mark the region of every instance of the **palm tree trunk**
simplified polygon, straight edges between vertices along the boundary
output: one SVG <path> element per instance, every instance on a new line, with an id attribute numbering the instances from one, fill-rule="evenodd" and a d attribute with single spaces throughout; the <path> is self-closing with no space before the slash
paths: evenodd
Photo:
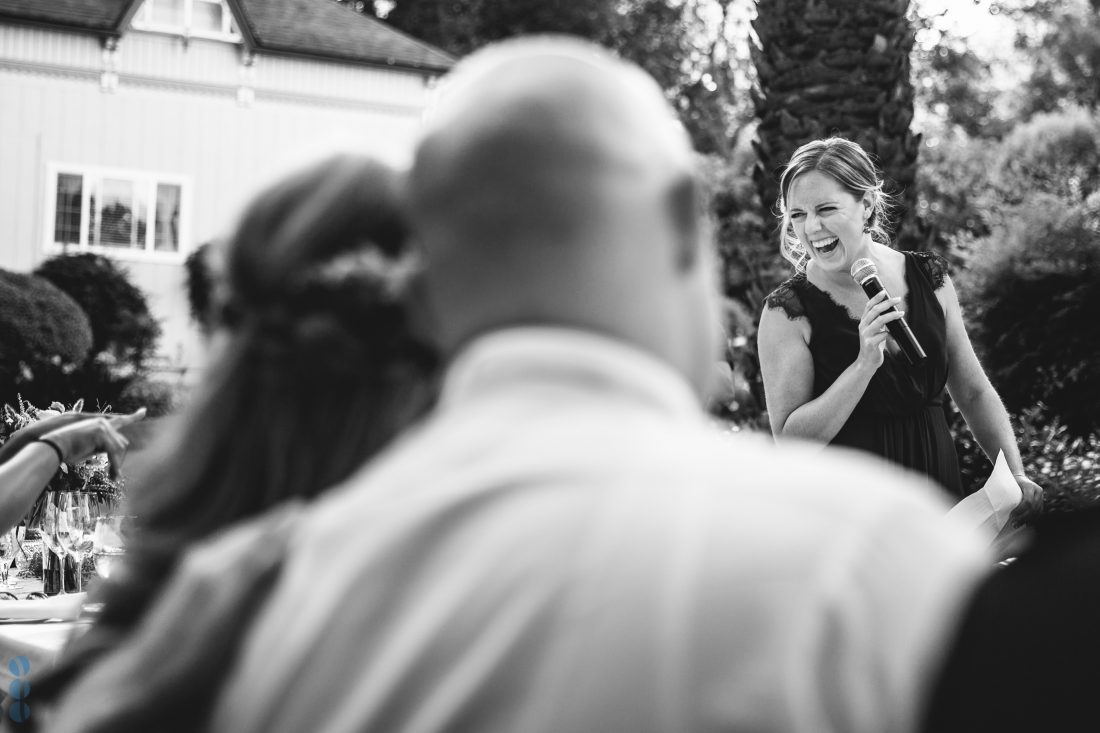
<path id="1" fill-rule="evenodd" d="M 907 18 L 908 0 L 757 0 L 757 17 L 752 24 L 755 35 L 751 50 L 759 81 L 752 95 L 759 124 L 753 145 L 758 157 L 753 178 L 764 208 L 773 209 L 778 195 L 778 173 L 797 147 L 813 139 L 838 135 L 859 143 L 877 161 L 887 180 L 887 189 L 899 199 L 896 219 L 899 245 L 908 249 L 924 249 L 928 238 L 913 211 L 916 201 L 915 178 L 920 136 L 911 131 L 914 92 L 910 76 L 910 56 L 915 34 Z"/>

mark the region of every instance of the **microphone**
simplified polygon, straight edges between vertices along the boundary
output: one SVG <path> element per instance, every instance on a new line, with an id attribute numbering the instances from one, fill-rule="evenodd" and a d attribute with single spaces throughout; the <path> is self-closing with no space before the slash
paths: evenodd
<path id="1" fill-rule="evenodd" d="M 887 329 L 904 354 L 910 365 L 914 366 L 926 359 L 926 354 L 915 337 L 904 318 L 900 318 L 886 324 Z M 853 263 L 850 273 L 853 278 L 870 298 L 886 290 L 878 276 L 877 266 L 870 259 L 862 258 Z M 896 312 L 896 308 L 892 306 L 883 313 Z M 889 298 L 889 292 L 885 296 Z"/>

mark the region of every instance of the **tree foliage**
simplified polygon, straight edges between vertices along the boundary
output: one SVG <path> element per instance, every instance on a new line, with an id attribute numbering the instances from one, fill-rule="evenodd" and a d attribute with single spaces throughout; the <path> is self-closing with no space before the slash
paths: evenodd
<path id="1" fill-rule="evenodd" d="M 1009 15 L 1018 21 L 1016 45 L 1029 61 L 1030 70 L 1017 99 L 1018 114 L 1025 119 L 1035 114 L 1073 107 L 1080 107 L 1095 110 L 1100 104 L 1100 0 L 1003 0 L 992 5 L 995 11 Z"/>
<path id="2" fill-rule="evenodd" d="M 123 410 L 143 406 L 125 396 L 138 390 L 141 395 L 150 391 L 140 386 L 147 378 L 147 362 L 156 351 L 161 329 L 150 310 L 144 293 L 130 281 L 128 273 L 112 260 L 104 256 L 82 253 L 54 257 L 43 262 L 35 272 L 68 294 L 86 314 L 92 330 L 91 358 L 71 372 L 65 390 L 48 395 L 49 399 L 68 400 L 84 399 L 90 406 Z M 148 404 L 151 414 L 164 411 L 171 401 L 161 400 Z"/>
<path id="3" fill-rule="evenodd" d="M 1077 436 L 1100 428 L 1094 405 L 1100 404 L 1100 341 L 1093 336 L 1100 313 L 1100 121 L 1081 109 L 1039 116 L 1015 129 L 990 161 L 991 183 L 984 195 L 988 236 L 958 238 L 957 249 L 968 267 L 961 289 L 974 339 L 990 377 L 1011 411 L 1018 412 L 1042 402 Z"/>
<path id="4" fill-rule="evenodd" d="M 67 383 L 68 375 L 85 362 L 92 347 L 92 332 L 87 315 L 71 297 L 44 279 L 31 275 L 0 270 L 0 404 L 14 404 L 19 393 L 31 401 L 48 402 L 55 398 L 59 386 Z"/>
<path id="5" fill-rule="evenodd" d="M 837 135 L 856 141 L 876 159 L 887 179 L 893 183 L 900 203 L 899 224 L 915 206 L 915 176 L 920 137 L 909 130 L 914 113 L 914 93 L 910 77 L 910 53 L 914 44 L 914 31 L 907 17 L 908 0 L 871 0 L 855 3 L 833 0 L 757 0 L 758 14 L 752 25 L 756 38 L 751 50 L 759 84 L 753 95 L 759 123 L 755 147 L 760 162 L 753 176 L 763 205 L 770 208 L 777 200 L 778 172 L 797 147 L 813 139 Z M 922 249 L 924 238 L 912 224 L 911 231 L 899 231 L 899 241 L 908 248 Z"/>
<path id="6" fill-rule="evenodd" d="M 138 369 L 155 350 L 161 331 L 159 323 L 152 317 L 144 293 L 130 282 L 128 275 L 112 260 L 104 256 L 84 253 L 71 255 L 62 255 L 48 259 L 35 270 L 35 274 L 49 281 L 72 297 L 88 315 L 93 331 L 92 354 L 96 355 L 106 352 L 115 360 L 131 363 Z"/>
<path id="7" fill-rule="evenodd" d="M 731 139 L 746 116 L 746 97 L 738 92 L 747 86 L 743 73 L 746 61 L 738 56 L 735 37 L 741 28 L 735 0 L 545 0 L 397 0 L 383 13 L 372 5 L 361 5 L 362 12 L 373 12 L 393 26 L 460 57 L 488 43 L 525 34 L 558 33 L 574 35 L 594 41 L 639 64 L 659 82 L 678 112 L 698 151 L 706 153 L 727 153 Z"/>

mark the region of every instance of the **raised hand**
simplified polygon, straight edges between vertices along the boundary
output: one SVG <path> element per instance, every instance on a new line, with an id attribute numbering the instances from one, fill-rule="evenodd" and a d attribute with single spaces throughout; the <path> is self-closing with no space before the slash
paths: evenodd
<path id="1" fill-rule="evenodd" d="M 883 363 L 885 346 L 889 334 L 886 328 L 887 323 L 901 319 L 904 315 L 903 311 L 896 310 L 886 313 L 888 309 L 901 303 L 901 297 L 887 298 L 887 291 L 881 291 L 868 300 L 859 323 L 860 349 L 857 360 L 866 366 L 876 369 Z"/>
<path id="2" fill-rule="evenodd" d="M 106 452 L 108 456 L 110 474 L 113 479 L 117 477 L 130 442 L 122 432 L 127 427 L 143 419 L 146 414 L 145 408 L 141 408 L 132 413 L 108 417 L 104 415 L 91 416 L 47 433 L 41 437 L 56 444 L 62 452 L 65 461 L 69 463 L 78 463 L 97 453 Z"/>

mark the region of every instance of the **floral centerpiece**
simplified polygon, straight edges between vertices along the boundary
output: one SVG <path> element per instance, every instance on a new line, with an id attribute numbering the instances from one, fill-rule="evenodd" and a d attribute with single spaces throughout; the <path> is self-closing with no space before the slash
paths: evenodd
<path id="1" fill-rule="evenodd" d="M 48 484 L 28 515 L 28 526 L 35 526 L 44 506 L 46 491 L 83 491 L 95 494 L 97 503 L 108 505 L 117 505 L 121 499 L 123 484 L 122 478 L 111 478 L 107 457 L 103 454 L 98 454 L 78 464 L 62 463 L 58 471 Z M 83 399 L 68 408 L 56 401 L 47 408 L 38 408 L 19 397 L 16 408 L 7 404 L 3 406 L 0 428 L 0 445 L 4 444 L 16 431 L 43 420 L 69 413 L 80 413 L 83 409 Z"/>

